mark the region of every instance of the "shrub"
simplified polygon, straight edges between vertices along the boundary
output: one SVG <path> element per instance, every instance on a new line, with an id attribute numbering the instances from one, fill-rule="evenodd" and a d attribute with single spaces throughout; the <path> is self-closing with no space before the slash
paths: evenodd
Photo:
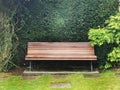
<path id="1" fill-rule="evenodd" d="M 90 29 L 89 34 L 89 38 L 91 41 L 92 45 L 98 45 L 100 46 L 104 44 L 104 43 L 108 43 L 108 45 L 110 44 L 114 44 L 114 46 L 112 50 L 108 55 L 107 62 L 106 60 L 105 68 L 115 67 L 119 65 L 118 62 L 119 64 L 120 58 L 120 13 L 118 13 L 114 16 L 111 16 L 107 21 L 106 19 L 106 23 L 107 25 L 105 27 L 96 29 Z"/>
<path id="2" fill-rule="evenodd" d="M 14 26 L 11 25 L 8 21 L 9 17 L 8 19 L 7 15 L 3 14 L 0 13 L 0 71 L 5 71 L 14 66 L 14 63 L 12 62 L 13 52 L 14 51 L 16 46 L 13 44 L 13 40 L 12 40 L 14 36 Z"/>

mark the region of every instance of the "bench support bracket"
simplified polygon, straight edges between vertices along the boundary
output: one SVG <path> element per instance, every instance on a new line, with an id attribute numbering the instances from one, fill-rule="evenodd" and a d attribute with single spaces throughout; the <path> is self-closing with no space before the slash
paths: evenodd
<path id="1" fill-rule="evenodd" d="M 91 73 L 93 70 L 93 64 L 91 60 Z"/>
<path id="2" fill-rule="evenodd" d="M 29 71 L 32 71 L 32 61 L 29 61 Z"/>

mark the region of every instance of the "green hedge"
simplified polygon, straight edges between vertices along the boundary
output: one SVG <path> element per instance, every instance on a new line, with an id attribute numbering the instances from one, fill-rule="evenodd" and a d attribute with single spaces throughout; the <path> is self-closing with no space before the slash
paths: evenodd
<path id="1" fill-rule="evenodd" d="M 19 38 L 19 42 L 20 42 L 18 49 L 20 54 L 19 55 L 20 61 L 22 57 L 23 59 L 25 54 L 25 53 L 27 42 L 32 41 L 69 41 L 73 42 L 77 41 L 78 42 L 85 41 L 89 41 L 88 38 L 88 32 L 90 28 L 96 28 L 99 26 L 101 26 L 102 27 L 106 25 L 102 23 L 111 15 L 114 15 L 118 8 L 118 0 L 27 0 L 23 3 L 22 3 L 25 8 L 26 9 L 20 10 L 19 9 L 16 15 L 17 19 L 19 17 L 21 21 L 21 23 L 24 23 L 24 27 L 21 30 L 17 31 L 16 29 L 17 34 Z M 104 48 L 96 48 L 96 52 L 98 56 L 100 61 L 99 63 L 105 63 L 101 60 L 105 59 L 106 56 L 105 56 L 108 51 L 109 50 L 106 50 L 102 53 L 100 53 L 101 49 L 106 49 L 107 46 L 102 47 Z M 20 0 L 22 1 L 24 0 Z"/>
<path id="2" fill-rule="evenodd" d="M 27 7 L 29 15 L 27 17 L 24 15 L 27 19 L 25 26 L 19 33 L 22 33 L 18 35 L 22 41 L 25 40 L 26 42 L 29 41 L 88 41 L 88 37 L 87 33 L 90 27 L 91 28 L 99 26 L 97 25 L 104 26 L 103 22 L 112 14 L 114 14 L 117 9 L 117 0 L 32 0 L 27 2 L 24 4 L 26 8 Z M 22 13 L 24 13 L 23 11 Z"/>

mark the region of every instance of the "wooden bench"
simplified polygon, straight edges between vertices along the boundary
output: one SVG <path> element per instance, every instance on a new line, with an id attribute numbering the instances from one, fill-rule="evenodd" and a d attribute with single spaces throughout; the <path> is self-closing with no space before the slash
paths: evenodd
<path id="1" fill-rule="evenodd" d="M 25 58 L 25 60 L 29 60 L 30 61 L 29 65 L 30 63 L 30 70 L 31 72 L 32 65 L 31 61 L 38 60 L 82 60 L 91 61 L 91 72 L 93 69 L 92 61 L 98 60 L 97 59 L 96 55 L 95 57 L 94 49 L 89 42 L 29 42 L 28 45 L 27 54 Z"/>

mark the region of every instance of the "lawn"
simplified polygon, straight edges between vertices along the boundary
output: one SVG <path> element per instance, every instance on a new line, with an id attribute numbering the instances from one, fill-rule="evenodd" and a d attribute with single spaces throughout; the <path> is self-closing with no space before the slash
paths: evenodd
<path id="1" fill-rule="evenodd" d="M 36 79 L 26 80 L 22 78 L 24 77 L 20 76 L 14 76 L 9 74 L 1 73 L 0 76 L 0 90 L 120 90 L 120 77 L 115 75 L 115 72 L 109 71 L 101 73 L 99 77 L 90 78 L 86 78 L 81 74 L 74 74 L 68 75 L 64 77 L 58 77 L 60 76 L 56 77 L 51 75 L 38 76 Z M 71 88 L 51 88 L 51 83 L 69 83 L 71 84 Z"/>

